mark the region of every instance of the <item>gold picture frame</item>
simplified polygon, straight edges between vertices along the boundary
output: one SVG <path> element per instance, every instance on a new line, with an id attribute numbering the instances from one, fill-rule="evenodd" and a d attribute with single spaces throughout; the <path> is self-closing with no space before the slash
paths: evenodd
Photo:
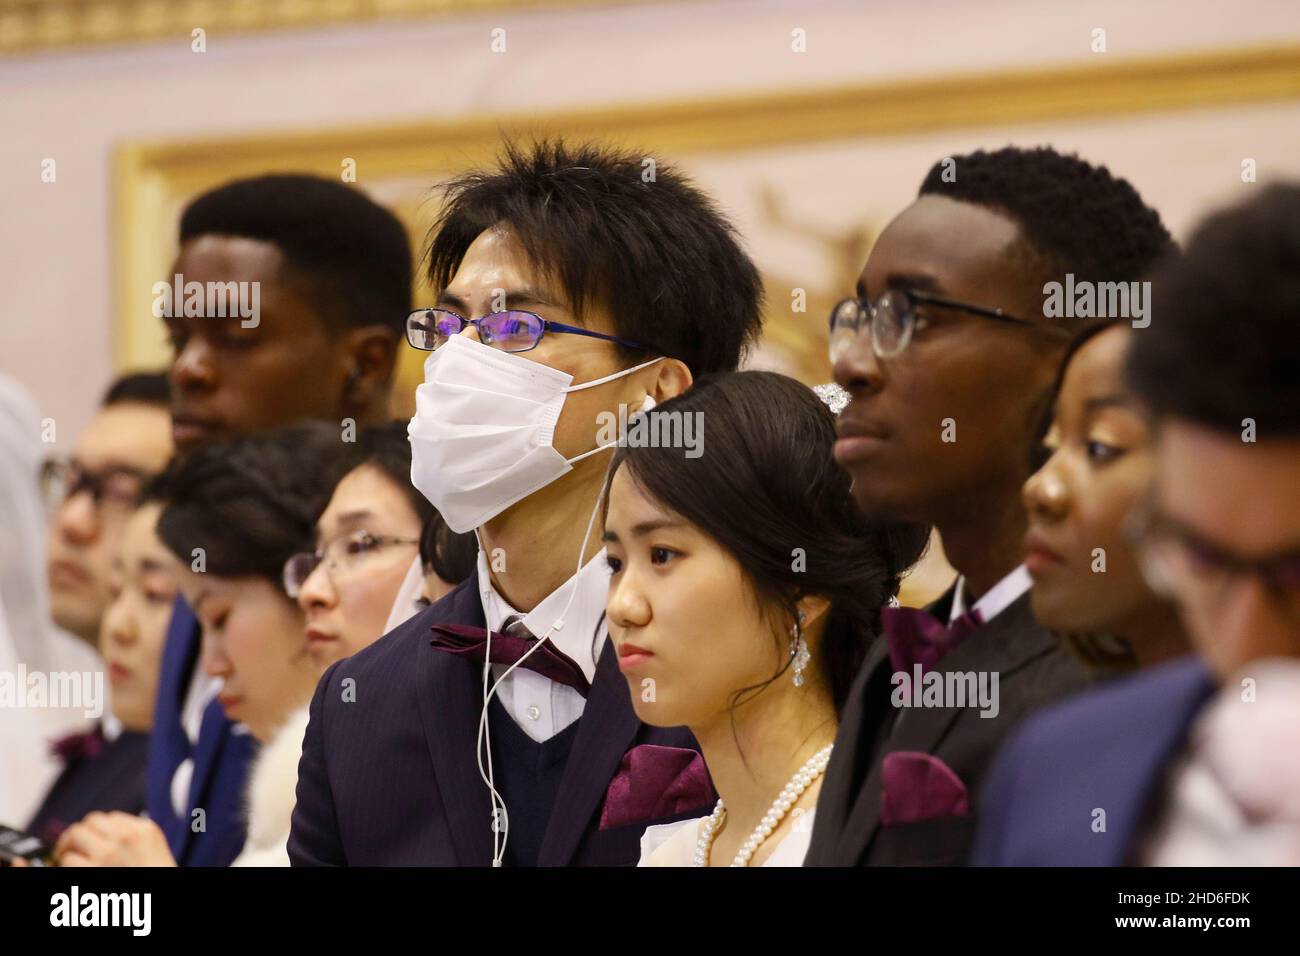
<path id="1" fill-rule="evenodd" d="M 172 40 L 189 45 L 194 28 L 202 28 L 209 36 L 232 35 L 377 22 L 469 16 L 495 12 L 522 12 L 633 4 L 643 0 L 0 0 L 0 55 L 25 54 L 68 48 Z"/>
<path id="2" fill-rule="evenodd" d="M 1050 69 L 949 77 L 755 96 L 555 113 L 536 117 L 488 117 L 176 142 L 132 143 L 117 149 L 114 173 L 116 308 L 115 364 L 118 369 L 159 366 L 165 358 L 161 331 L 150 313 L 152 283 L 166 278 L 173 251 L 176 216 L 187 199 L 226 180 L 265 172 L 295 170 L 335 177 L 345 159 L 354 161 L 361 184 L 409 184 L 391 204 L 412 227 L 417 248 L 431 212 L 420 206 L 436 179 L 492 159 L 504 135 L 591 137 L 673 158 L 855 138 L 923 133 L 935 130 L 1209 107 L 1241 102 L 1300 98 L 1300 46 L 1284 46 Z M 772 281 L 766 339 L 792 357 L 793 373 L 811 382 L 825 379 L 824 321 L 829 302 L 810 300 L 802 315 L 788 311 L 789 283 Z M 418 362 L 405 363 L 398 391 L 418 380 Z"/>

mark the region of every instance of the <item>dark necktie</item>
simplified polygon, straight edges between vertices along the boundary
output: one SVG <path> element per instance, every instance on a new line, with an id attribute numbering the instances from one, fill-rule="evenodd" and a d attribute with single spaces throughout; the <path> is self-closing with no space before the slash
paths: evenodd
<path id="1" fill-rule="evenodd" d="M 891 664 L 895 672 L 911 672 L 915 663 L 920 663 L 923 673 L 934 668 L 943 657 L 983 623 L 979 612 L 973 610 L 961 615 L 950 625 L 946 626 L 932 615 L 921 609 L 898 607 L 888 607 L 881 610 L 882 625 L 888 644 Z"/>
<path id="2" fill-rule="evenodd" d="M 564 653 L 558 650 L 550 640 L 546 641 L 525 659 L 524 655 L 538 644 L 538 640 L 527 628 L 520 617 L 509 618 L 503 632 L 491 632 L 490 653 L 492 663 L 510 666 L 523 659 L 520 666 L 533 671 L 551 680 L 574 688 L 585 698 L 590 690 L 590 684 L 580 666 Z M 434 624 L 431 629 L 433 633 L 432 647 L 476 663 L 482 664 L 488 651 L 488 633 L 484 628 L 451 624 Z"/>

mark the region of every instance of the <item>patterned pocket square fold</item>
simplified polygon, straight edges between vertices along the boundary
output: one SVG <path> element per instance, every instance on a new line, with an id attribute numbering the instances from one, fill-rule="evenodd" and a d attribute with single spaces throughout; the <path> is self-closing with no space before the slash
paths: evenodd
<path id="1" fill-rule="evenodd" d="M 716 796 L 702 757 L 698 752 L 690 749 L 648 744 L 633 747 L 625 754 L 607 790 L 598 827 L 603 830 L 682 814 L 710 807 Z"/>
<path id="2" fill-rule="evenodd" d="M 959 777 L 944 761 L 928 753 L 909 751 L 897 751 L 885 755 L 882 767 L 882 795 L 880 813 L 881 825 L 904 824 L 945 817 L 970 815 L 968 790 Z"/>

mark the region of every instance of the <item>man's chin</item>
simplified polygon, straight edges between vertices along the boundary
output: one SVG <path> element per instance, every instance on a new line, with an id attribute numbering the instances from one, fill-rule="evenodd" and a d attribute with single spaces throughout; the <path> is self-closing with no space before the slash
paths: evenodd
<path id="1" fill-rule="evenodd" d="M 910 496 L 903 495 L 900 490 L 881 480 L 879 472 L 871 473 L 865 470 L 854 475 L 852 494 L 855 502 L 864 515 L 872 520 L 909 520 L 911 507 Z"/>

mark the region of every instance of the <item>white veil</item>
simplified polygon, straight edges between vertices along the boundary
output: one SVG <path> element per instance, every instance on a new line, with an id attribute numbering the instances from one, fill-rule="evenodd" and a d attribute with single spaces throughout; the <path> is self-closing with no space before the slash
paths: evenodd
<path id="1" fill-rule="evenodd" d="M 40 439 L 41 418 L 35 404 L 22 386 L 0 374 L 0 673 L 21 696 L 20 679 L 24 673 L 103 671 L 99 656 L 83 641 L 57 628 L 51 619 L 45 567 L 46 515 L 37 489 L 42 446 Z M 82 708 L 7 706 L 0 702 L 0 823 L 21 828 L 36 809 L 60 766 L 48 751 L 51 739 L 86 727 L 90 722 Z"/>

